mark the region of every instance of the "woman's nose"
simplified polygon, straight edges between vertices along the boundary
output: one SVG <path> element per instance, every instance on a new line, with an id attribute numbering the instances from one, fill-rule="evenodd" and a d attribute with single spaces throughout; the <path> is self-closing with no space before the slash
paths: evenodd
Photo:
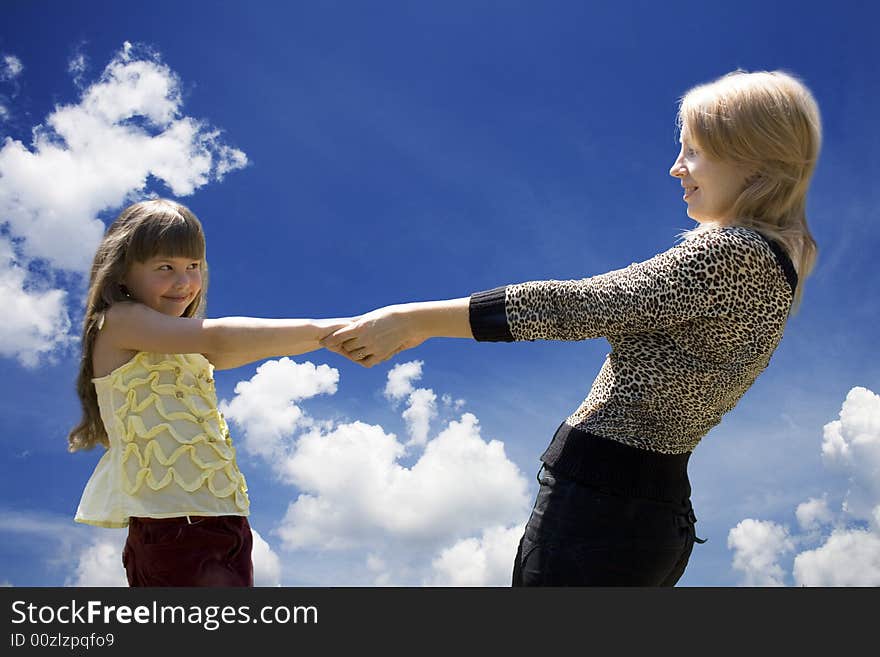
<path id="1" fill-rule="evenodd" d="M 680 155 L 674 163 L 668 172 L 671 176 L 679 178 L 685 175 L 686 171 Z"/>

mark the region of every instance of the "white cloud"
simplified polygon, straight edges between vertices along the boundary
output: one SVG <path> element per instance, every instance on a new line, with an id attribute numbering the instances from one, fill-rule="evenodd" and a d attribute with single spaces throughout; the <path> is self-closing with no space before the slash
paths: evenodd
<path id="1" fill-rule="evenodd" d="M 437 417 L 437 397 L 433 390 L 424 388 L 415 388 L 411 382 L 421 379 L 423 361 L 411 361 L 395 365 L 388 373 L 384 396 L 396 402 L 407 396 L 407 407 L 402 414 L 407 426 L 410 439 L 407 446 L 415 445 L 422 446 L 427 442 L 431 421 Z"/>
<path id="2" fill-rule="evenodd" d="M 856 386 L 849 391 L 837 419 L 824 425 L 821 453 L 826 466 L 847 476 L 846 489 L 838 498 L 844 500 L 838 512 L 828 504 L 829 492 L 825 492 L 821 498 L 811 498 L 797 506 L 795 515 L 803 534 L 789 536 L 784 528 L 773 522 L 745 520 L 731 530 L 728 545 L 735 550 L 733 567 L 745 573 L 747 583 L 766 581 L 781 583 L 783 576 L 777 557 L 797 545 L 819 544 L 813 548 L 801 550 L 793 559 L 793 577 L 796 584 L 803 586 L 875 586 L 880 584 L 880 396 L 865 388 Z"/>
<path id="3" fill-rule="evenodd" d="M 82 86 L 83 80 L 85 73 L 88 68 L 88 57 L 82 52 L 76 52 L 68 61 L 68 72 L 73 77 L 74 81 L 77 86 Z"/>
<path id="4" fill-rule="evenodd" d="M 24 67 L 20 59 L 13 55 L 6 54 L 2 56 L 2 61 L 0 61 L 0 80 L 10 80 L 14 79 L 20 75 Z"/>
<path id="5" fill-rule="evenodd" d="M 154 56 L 134 57 L 131 47 L 117 54 L 104 70 L 99 80 L 84 90 L 78 103 L 58 106 L 34 132 L 33 148 L 8 138 L 0 152 L 0 211 L 14 235 L 24 238 L 24 252 L 30 258 L 46 258 L 54 267 L 83 272 L 88 266 L 104 227 L 97 216 L 108 209 L 120 207 L 131 198 L 143 194 L 149 175 L 162 180 L 176 196 L 184 196 L 246 162 L 243 153 L 220 143 L 218 131 L 191 117 L 181 115 L 182 101 L 178 76 Z M 44 180 L 52 180 L 54 185 L 46 186 Z"/>
<path id="6" fill-rule="evenodd" d="M 79 52 L 75 54 L 68 62 L 68 72 L 75 75 L 83 74 L 87 67 L 87 59 L 84 53 Z"/>
<path id="7" fill-rule="evenodd" d="M 0 355 L 7 357 L 16 357 L 24 366 L 33 367 L 38 364 L 41 356 L 52 352 L 55 348 L 71 343 L 73 339 L 69 332 L 71 324 L 66 307 L 66 291 L 59 289 L 38 289 L 35 283 L 27 283 L 27 272 L 16 263 L 12 244 L 0 236 L 0 305 L 4 310 L 4 320 L 0 325 Z"/>
<path id="8" fill-rule="evenodd" d="M 242 428 L 244 433 L 243 448 L 249 453 L 266 457 L 271 457 L 285 448 L 285 441 L 300 427 L 311 426 L 312 421 L 296 403 L 320 394 L 332 394 L 336 392 L 339 375 L 338 371 L 324 364 L 316 366 L 310 362 L 299 364 L 286 357 L 279 360 L 267 361 L 258 367 L 254 376 L 250 380 L 237 382 L 234 390 L 236 395 L 231 402 L 222 399 L 219 407 L 225 416 Z"/>
<path id="9" fill-rule="evenodd" d="M 875 509 L 880 503 L 880 396 L 863 387 L 854 387 L 849 391 L 840 411 L 839 419 L 825 424 L 822 447 L 823 460 L 831 467 L 849 473 L 849 485 L 844 505 L 846 512 L 854 518 L 867 521 L 873 524 L 875 531 L 880 530 L 875 518 Z"/>
<path id="10" fill-rule="evenodd" d="M 799 524 L 802 529 L 808 531 L 818 530 L 821 526 L 829 524 L 833 522 L 833 515 L 828 505 L 827 497 L 821 498 L 811 498 L 806 502 L 799 504 L 796 510 L 796 516 Z"/>
<path id="11" fill-rule="evenodd" d="M 404 443 L 381 426 L 355 420 L 341 423 L 314 420 L 294 403 L 320 393 L 335 394 L 339 372 L 325 367 L 325 376 L 311 363 L 300 365 L 284 359 L 262 364 L 253 378 L 236 384 L 236 397 L 222 406 L 241 429 L 249 452 L 263 456 L 283 481 L 299 489 L 274 533 L 280 538 L 288 571 L 301 578 L 302 563 L 311 563 L 308 585 L 419 585 L 423 584 L 488 585 L 508 583 L 520 530 L 509 529 L 525 521 L 528 511 L 528 481 L 506 456 L 503 442 L 483 439 L 477 418 L 469 412 L 447 423 L 437 435 L 430 437 L 426 420 L 416 419 L 413 409 L 424 409 L 437 398 L 431 390 L 415 388 L 412 382 L 422 377 L 422 362 L 415 361 L 392 368 L 384 392 L 391 402 L 408 398 L 408 426 L 422 422 L 424 441 Z M 478 559 L 472 567 L 462 568 L 462 561 L 469 553 Z"/>
<path id="12" fill-rule="evenodd" d="M 245 153 L 223 143 L 219 131 L 197 119 L 183 115 L 179 78 L 158 56 L 126 43 L 102 72 L 99 79 L 83 89 L 78 102 L 56 106 L 41 125 L 34 127 L 31 146 L 7 137 L 0 148 L 0 220 L 17 246 L 13 258 L 1 271 L 4 299 L 23 306 L 26 318 L 5 329 L 3 354 L 32 364 L 37 355 L 53 348 L 67 330 L 64 291 L 53 288 L 55 272 L 86 273 L 105 227 L 99 216 L 147 195 L 147 183 L 151 176 L 165 183 L 175 196 L 186 196 L 202 186 L 248 164 Z M 2 61 L 6 74 L 22 73 L 19 60 L 7 55 Z M 80 76 L 85 65 L 82 55 L 69 63 L 70 73 Z M 46 312 L 46 321 L 35 321 L 35 312 Z M 43 273 L 26 273 L 34 269 Z"/>
<path id="13" fill-rule="evenodd" d="M 408 408 L 401 414 L 407 425 L 410 438 L 408 445 L 423 445 L 427 443 L 431 420 L 437 417 L 436 402 L 436 396 L 432 390 L 419 388 L 415 390 L 409 395 Z"/>
<path id="14" fill-rule="evenodd" d="M 446 393 L 442 397 L 442 402 L 445 407 L 453 407 L 457 410 L 459 410 L 467 403 L 462 399 L 458 399 L 454 400 L 450 394 Z"/>
<path id="15" fill-rule="evenodd" d="M 421 379 L 422 375 L 422 371 L 423 361 L 411 361 L 404 363 L 397 364 L 387 373 L 387 381 L 385 389 L 385 395 L 390 399 L 398 401 L 411 394 L 414 390 L 413 381 Z"/>
<path id="16" fill-rule="evenodd" d="M 880 586 L 880 537 L 876 533 L 865 530 L 839 530 L 833 532 L 826 542 L 819 548 L 802 552 L 795 558 L 793 571 L 796 584 L 800 586 L 817 586 L 821 587 L 838 586 Z"/>
<path id="17" fill-rule="evenodd" d="M 483 441 L 476 417 L 466 413 L 428 443 L 418 461 L 410 469 L 397 462 L 404 453 L 404 446 L 380 427 L 358 422 L 339 426 L 331 432 L 312 431 L 300 437 L 292 455 L 283 465 L 285 476 L 304 492 L 290 505 L 279 531 L 285 548 L 351 549 L 391 541 L 438 545 L 453 537 L 467 536 L 491 526 L 519 521 L 527 509 L 526 481 L 516 466 L 507 459 L 501 441 Z"/>
<path id="18" fill-rule="evenodd" d="M 260 587 L 276 587 L 281 585 L 281 563 L 279 557 L 261 535 L 253 527 L 251 528 L 253 540 L 252 556 L 254 571 L 254 585 Z"/>
<path id="19" fill-rule="evenodd" d="M 126 530 L 96 530 L 94 538 L 91 543 L 84 547 L 77 556 L 73 575 L 65 582 L 65 586 L 84 587 L 127 587 L 128 583 L 121 557 L 127 534 Z"/>
<path id="20" fill-rule="evenodd" d="M 785 528 L 773 522 L 750 519 L 745 519 L 730 531 L 728 537 L 728 547 L 734 550 L 733 568 L 744 573 L 746 586 L 782 586 L 784 582 L 784 572 L 778 561 L 781 555 L 793 549 L 794 545 Z"/>
<path id="21" fill-rule="evenodd" d="M 459 541 L 452 546 L 442 550 L 432 563 L 434 573 L 430 583 L 437 586 L 510 586 L 514 559 L 518 543 L 523 531 L 522 524 L 508 528 L 501 526 L 484 530 L 480 538 L 468 538 Z"/>

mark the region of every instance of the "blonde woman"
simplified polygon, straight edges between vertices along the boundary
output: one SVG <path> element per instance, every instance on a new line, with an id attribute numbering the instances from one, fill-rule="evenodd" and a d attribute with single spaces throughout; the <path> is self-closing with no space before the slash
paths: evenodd
<path id="1" fill-rule="evenodd" d="M 559 427 L 541 458 L 540 489 L 515 558 L 513 585 L 612 585 L 673 586 L 685 571 L 696 537 L 687 468 L 689 457 L 704 436 L 732 409 L 768 364 L 781 339 L 788 318 L 801 302 L 804 281 L 814 265 L 817 250 L 805 217 L 806 196 L 820 148 L 821 128 L 817 104 L 805 85 L 788 72 L 734 72 L 688 91 L 681 99 L 677 118 L 682 146 L 669 173 L 681 183 L 688 216 L 699 223 L 682 242 L 644 262 L 580 280 L 524 282 L 451 300 L 389 306 L 365 314 L 321 343 L 368 368 L 431 337 L 460 337 L 486 341 L 607 339 L 612 347 L 586 399 Z"/>

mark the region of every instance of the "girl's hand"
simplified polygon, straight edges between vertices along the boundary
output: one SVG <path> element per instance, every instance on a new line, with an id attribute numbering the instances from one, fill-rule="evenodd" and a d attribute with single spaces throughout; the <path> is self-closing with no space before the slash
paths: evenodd
<path id="1" fill-rule="evenodd" d="M 318 332 L 318 341 L 325 339 L 340 329 L 350 325 L 353 322 L 361 318 L 358 316 L 356 317 L 330 318 L 316 319 L 312 321 Z"/>
<path id="2" fill-rule="evenodd" d="M 414 321 L 413 313 L 408 305 L 400 305 L 381 308 L 354 319 L 346 326 L 337 330 L 322 340 L 320 344 L 329 350 L 344 356 L 356 363 L 368 368 L 384 361 L 405 350 L 421 344 L 428 336 L 419 334 Z"/>

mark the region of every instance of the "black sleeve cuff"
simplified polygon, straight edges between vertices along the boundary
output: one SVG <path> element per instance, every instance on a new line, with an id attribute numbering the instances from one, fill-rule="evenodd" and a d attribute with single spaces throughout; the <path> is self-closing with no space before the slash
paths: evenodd
<path id="1" fill-rule="evenodd" d="M 515 341 L 508 326 L 505 303 L 506 285 L 490 290 L 471 294 L 469 305 L 469 319 L 472 332 L 476 341 L 499 341 L 510 342 Z"/>

